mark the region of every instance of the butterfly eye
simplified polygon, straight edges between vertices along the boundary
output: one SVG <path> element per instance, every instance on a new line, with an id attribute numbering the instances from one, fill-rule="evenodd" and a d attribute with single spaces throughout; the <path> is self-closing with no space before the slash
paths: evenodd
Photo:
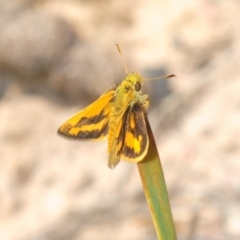
<path id="1" fill-rule="evenodd" d="M 135 90 L 138 91 L 141 89 L 141 84 L 139 82 L 135 82 L 137 83 L 134 85 Z"/>

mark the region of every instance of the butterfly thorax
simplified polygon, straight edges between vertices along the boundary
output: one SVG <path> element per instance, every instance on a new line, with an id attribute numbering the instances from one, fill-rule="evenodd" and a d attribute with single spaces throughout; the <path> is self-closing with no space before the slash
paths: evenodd
<path id="1" fill-rule="evenodd" d="M 120 134 L 117 132 L 122 129 L 122 125 L 121 127 L 123 117 L 126 111 L 131 110 L 131 109 L 135 104 L 139 104 L 145 111 L 148 106 L 147 96 L 141 94 L 141 89 L 143 82 L 143 78 L 137 73 L 132 73 L 127 75 L 127 76 L 117 88 L 116 91 L 112 109 L 109 120 L 108 144 L 108 148 L 109 152 L 111 152 L 111 148 L 115 148 L 116 146 L 111 145 L 114 143 L 116 144 L 116 139 L 113 139 Z"/>
<path id="2" fill-rule="evenodd" d="M 128 107 L 134 105 L 136 102 L 141 101 L 141 88 L 143 81 L 142 77 L 138 74 L 136 73 L 132 73 L 127 75 L 127 76 L 117 88 L 116 91 L 112 111 L 110 115 L 110 125 L 114 124 L 113 123 L 114 118 L 117 122 L 119 117 L 120 118 L 121 118 Z M 137 86 L 137 90 L 135 89 Z"/>

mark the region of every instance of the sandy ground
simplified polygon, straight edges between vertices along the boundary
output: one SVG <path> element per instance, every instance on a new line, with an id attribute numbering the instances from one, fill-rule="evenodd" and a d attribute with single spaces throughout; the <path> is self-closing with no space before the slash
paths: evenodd
<path id="1" fill-rule="evenodd" d="M 114 43 L 121 44 L 128 70 L 140 72 L 144 77 L 158 76 L 173 72 L 178 77 L 164 81 L 146 82 L 143 91 L 150 95 L 149 119 L 154 132 L 162 162 L 178 238 L 182 240 L 236 240 L 240 238 L 240 145 L 240 49 L 239 40 L 240 4 L 236 1 L 147 1 L 137 0 L 129 2 L 111 1 L 38 1 L 16 0 L 9 2 L 0 0 L 0 180 L 0 240 L 157 240 L 151 218 L 145 199 L 136 165 L 122 162 L 113 171 L 107 167 L 107 143 L 69 141 L 58 136 L 56 132 L 61 123 L 124 78 L 124 69 Z"/>

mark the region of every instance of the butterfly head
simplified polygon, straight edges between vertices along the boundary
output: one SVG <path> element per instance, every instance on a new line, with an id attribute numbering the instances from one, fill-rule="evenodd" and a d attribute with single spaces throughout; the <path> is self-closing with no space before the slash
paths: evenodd
<path id="1" fill-rule="evenodd" d="M 129 88 L 133 90 L 138 92 L 139 91 L 141 90 L 142 86 L 144 80 L 140 74 L 134 72 L 129 74 L 128 74 L 125 80 L 124 79 L 124 84 L 126 88 Z"/>

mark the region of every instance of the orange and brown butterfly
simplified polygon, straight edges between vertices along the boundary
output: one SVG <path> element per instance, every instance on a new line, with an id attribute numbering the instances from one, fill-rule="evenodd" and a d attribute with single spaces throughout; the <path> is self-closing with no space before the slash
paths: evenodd
<path id="1" fill-rule="evenodd" d="M 149 144 L 148 134 L 146 126 L 146 111 L 149 105 L 149 101 L 147 99 L 148 95 L 142 95 L 141 90 L 144 81 L 151 80 L 142 78 L 142 76 L 135 72 L 128 74 L 128 72 L 119 46 L 117 44 L 118 50 L 121 55 L 127 75 L 120 85 L 107 91 L 98 99 L 90 105 L 73 116 L 61 125 L 58 130 L 58 133 L 73 139 L 88 140 L 101 140 L 107 137 L 108 139 L 108 151 L 109 153 L 108 166 L 113 169 L 121 159 L 130 162 L 138 162 L 142 160 L 147 153 Z M 176 75 L 171 74 L 155 79 L 168 78 Z"/>

